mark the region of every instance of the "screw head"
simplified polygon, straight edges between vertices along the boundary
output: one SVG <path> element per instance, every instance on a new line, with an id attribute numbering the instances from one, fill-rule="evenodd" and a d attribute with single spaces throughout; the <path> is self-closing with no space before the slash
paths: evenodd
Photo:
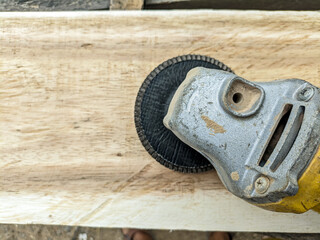
<path id="1" fill-rule="evenodd" d="M 306 101 L 306 102 L 310 100 L 313 96 L 315 92 L 314 88 L 312 87 L 307 87 L 303 89 L 298 93 L 298 100 L 302 101 Z"/>
<path id="2" fill-rule="evenodd" d="M 270 182 L 269 178 L 268 178 L 264 176 L 260 176 L 255 182 L 255 190 L 259 193 L 261 194 L 267 191 L 269 187 L 270 183 Z"/>

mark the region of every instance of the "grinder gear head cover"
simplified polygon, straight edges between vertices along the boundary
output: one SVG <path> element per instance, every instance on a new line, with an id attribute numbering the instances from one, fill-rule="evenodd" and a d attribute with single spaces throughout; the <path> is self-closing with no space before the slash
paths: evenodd
<path id="1" fill-rule="evenodd" d="M 165 129 L 171 131 L 185 147 L 184 151 L 191 148 L 198 152 L 200 156 L 204 156 L 216 170 L 221 180 L 228 190 L 237 196 L 251 203 L 270 210 L 301 213 L 312 208 L 319 209 L 320 197 L 320 90 L 306 81 L 299 79 L 289 79 L 270 82 L 251 82 L 236 75 L 230 71 L 214 67 L 200 66 L 195 66 L 188 70 L 186 75 L 175 89 L 167 89 L 170 94 L 167 103 L 170 107 L 163 109 L 165 116 L 155 116 L 162 118 Z M 171 139 L 162 134 L 158 134 L 158 127 L 150 129 L 154 122 L 148 122 L 138 126 L 139 136 L 146 136 L 145 125 L 149 126 L 148 139 L 158 139 L 158 143 L 166 149 L 172 144 Z M 148 107 L 140 104 L 140 116 L 136 114 L 136 123 L 152 115 L 150 108 L 156 113 L 160 104 L 154 104 L 158 101 L 164 101 L 153 94 L 152 100 L 147 103 Z M 185 158 L 180 151 L 165 152 L 167 161 L 174 165 L 178 171 L 181 164 L 184 168 Z M 175 71 L 167 72 L 165 67 L 159 72 L 167 79 L 172 79 L 179 69 L 178 65 Z M 195 167 L 198 163 L 198 159 L 190 155 L 186 162 L 191 162 Z M 151 155 L 156 156 L 159 148 L 152 148 L 157 153 Z M 180 161 L 171 162 L 173 158 Z"/>

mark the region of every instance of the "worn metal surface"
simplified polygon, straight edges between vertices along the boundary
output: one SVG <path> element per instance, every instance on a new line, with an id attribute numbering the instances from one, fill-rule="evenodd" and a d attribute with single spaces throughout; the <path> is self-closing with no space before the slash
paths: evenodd
<path id="1" fill-rule="evenodd" d="M 261 203 L 276 202 L 284 197 L 296 194 L 298 190 L 297 180 L 314 155 L 320 141 L 319 134 L 320 118 L 319 111 L 320 94 L 319 89 L 300 79 L 292 79 L 269 82 L 251 83 L 253 90 L 247 91 L 245 85 L 249 82 L 232 73 L 204 68 L 196 68 L 191 70 L 176 92 L 171 102 L 167 115 L 164 120 L 164 124 L 171 130 L 184 142 L 206 156 L 214 166 L 225 186 L 234 194 L 250 202 Z M 237 81 L 244 85 L 237 88 L 242 95 L 243 99 L 235 99 L 234 106 L 247 102 L 249 109 L 241 108 L 242 113 L 254 110 L 252 114 L 243 116 L 226 110 L 228 103 L 223 100 L 229 93 L 230 85 Z M 254 101 L 250 101 L 252 91 L 258 94 Z M 301 95 L 307 93 L 307 98 L 301 100 Z M 310 99 L 310 88 L 313 93 Z M 278 126 L 282 127 L 281 132 Z"/>

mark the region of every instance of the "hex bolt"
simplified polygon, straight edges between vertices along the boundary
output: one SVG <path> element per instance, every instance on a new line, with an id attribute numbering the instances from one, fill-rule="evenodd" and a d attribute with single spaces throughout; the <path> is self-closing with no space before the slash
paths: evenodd
<path id="1" fill-rule="evenodd" d="M 268 178 L 264 176 L 260 176 L 255 182 L 255 190 L 259 193 L 261 194 L 267 191 L 268 187 L 269 189 L 270 182 L 269 178 Z"/>
<path id="2" fill-rule="evenodd" d="M 298 100 L 307 102 L 308 101 L 313 97 L 314 93 L 315 92 L 313 87 L 307 87 L 303 89 L 299 92 L 298 96 Z"/>

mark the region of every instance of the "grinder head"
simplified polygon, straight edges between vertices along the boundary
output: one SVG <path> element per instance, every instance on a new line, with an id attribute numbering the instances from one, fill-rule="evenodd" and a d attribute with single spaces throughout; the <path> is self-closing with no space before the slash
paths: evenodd
<path id="1" fill-rule="evenodd" d="M 185 144 L 163 125 L 163 119 L 167 113 L 168 108 L 172 98 L 178 88 L 183 81 L 190 70 L 196 67 L 204 67 L 210 69 L 218 69 L 231 73 L 231 69 L 217 60 L 206 56 L 196 55 L 184 55 L 167 60 L 154 69 L 147 77 L 140 88 L 136 99 L 135 110 L 135 117 L 134 115 L 136 129 L 141 142 L 150 155 L 163 165 L 171 169 L 182 172 L 189 172 L 193 173 L 206 171 L 214 168 L 212 164 L 203 156 L 191 147 Z"/>
<path id="2" fill-rule="evenodd" d="M 228 190 L 239 197 L 255 204 L 268 204 L 280 201 L 285 197 L 297 195 L 299 188 L 298 181 L 307 168 L 315 157 L 319 147 L 320 139 L 320 92 L 318 88 L 305 81 L 298 79 L 279 80 L 271 82 L 250 82 L 232 73 L 214 69 L 199 67 L 191 70 L 185 79 L 176 91 L 164 120 L 164 125 L 169 129 L 182 141 L 206 157 L 216 169 L 220 178 Z M 318 198 L 320 198 L 320 190 L 318 190 Z"/>
<path id="3" fill-rule="evenodd" d="M 270 82 L 251 82 L 236 75 L 224 64 L 213 58 L 196 55 L 184 55 L 164 62 L 151 72 L 142 85 L 137 96 L 135 108 L 135 123 L 140 140 L 145 148 L 158 162 L 171 169 L 183 172 L 200 172 L 215 168 L 221 180 L 228 190 L 237 196 L 251 203 L 269 210 L 300 213 L 312 209 L 320 211 L 320 89 L 301 79 L 289 79 Z"/>

